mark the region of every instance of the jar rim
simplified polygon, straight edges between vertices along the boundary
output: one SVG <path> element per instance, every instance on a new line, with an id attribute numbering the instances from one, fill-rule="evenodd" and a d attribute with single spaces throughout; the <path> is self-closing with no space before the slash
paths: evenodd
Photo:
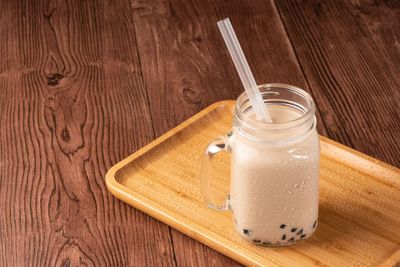
<path id="1" fill-rule="evenodd" d="M 308 106 L 303 109 L 304 113 L 302 113 L 300 117 L 286 121 L 280 122 L 272 122 L 260 121 L 256 119 L 249 116 L 242 109 L 242 104 L 249 99 L 246 92 L 241 93 L 237 99 L 235 106 L 235 113 L 239 120 L 243 122 L 246 121 L 248 126 L 252 125 L 254 126 L 250 128 L 257 128 L 260 130 L 273 130 L 269 127 L 273 125 L 281 130 L 285 130 L 296 127 L 306 122 L 310 119 L 314 117 L 316 109 L 315 103 L 309 93 L 302 89 L 298 87 L 292 85 L 280 83 L 269 83 L 260 85 L 258 87 L 262 94 L 276 94 L 272 90 L 273 88 L 286 89 L 298 95 L 305 100 Z M 264 100 L 268 102 L 268 99 Z"/>

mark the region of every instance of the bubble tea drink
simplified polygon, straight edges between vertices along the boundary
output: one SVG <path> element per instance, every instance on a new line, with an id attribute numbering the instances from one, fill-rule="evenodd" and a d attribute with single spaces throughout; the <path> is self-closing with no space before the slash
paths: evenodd
<path id="1" fill-rule="evenodd" d="M 315 106 L 309 94 L 297 87 L 281 84 L 268 84 L 259 87 L 261 93 L 272 122 L 257 121 L 251 105 L 246 94 L 242 94 L 237 100 L 234 116 L 234 123 L 232 132 L 225 136 L 217 138 L 207 147 L 202 168 L 202 192 L 210 207 L 221 210 L 231 209 L 236 230 L 244 238 L 257 244 L 274 246 L 291 244 L 309 237 L 314 231 L 317 225 L 319 189 L 319 139 L 316 129 Z M 210 172 L 210 163 L 213 155 L 224 150 L 232 153 L 231 168 L 231 183 L 230 194 L 225 205 L 221 207 L 211 204 L 208 188 Z"/>

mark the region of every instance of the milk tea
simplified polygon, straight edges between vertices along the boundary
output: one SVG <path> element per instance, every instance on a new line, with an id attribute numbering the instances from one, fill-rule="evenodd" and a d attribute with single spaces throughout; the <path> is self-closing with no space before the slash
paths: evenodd
<path id="1" fill-rule="evenodd" d="M 294 127 L 285 131 L 276 131 L 257 133 L 250 138 L 235 126 L 229 142 L 232 153 L 231 174 L 230 207 L 232 211 L 236 229 L 242 237 L 258 244 L 267 245 L 286 245 L 309 237 L 314 231 L 317 225 L 318 211 L 319 183 L 319 139 L 314 123 L 311 129 L 303 128 L 310 126 Z M 269 105 L 268 111 L 274 123 L 284 123 L 296 120 L 302 116 L 303 112 L 288 106 Z M 255 115 L 251 113 L 245 115 L 251 118 Z M 270 142 L 262 142 L 266 139 Z"/>

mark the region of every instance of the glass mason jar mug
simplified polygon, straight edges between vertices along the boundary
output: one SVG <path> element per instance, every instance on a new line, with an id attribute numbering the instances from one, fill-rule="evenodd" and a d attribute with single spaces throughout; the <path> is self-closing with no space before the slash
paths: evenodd
<path id="1" fill-rule="evenodd" d="M 268 84 L 259 86 L 264 102 L 273 122 L 264 122 L 256 120 L 252 107 L 246 94 L 242 93 L 237 99 L 234 114 L 233 129 L 229 134 L 215 139 L 206 148 L 202 164 L 201 177 L 201 192 L 209 207 L 218 211 L 231 209 L 236 230 L 242 237 L 259 245 L 274 246 L 288 245 L 307 238 L 314 232 L 317 225 L 319 192 L 319 165 L 320 151 L 319 138 L 316 128 L 315 105 L 310 95 L 302 89 L 290 85 L 280 84 Z M 227 151 L 232 153 L 231 162 L 231 179 L 230 192 L 224 205 L 218 206 L 212 203 L 209 191 L 212 157 L 221 151 Z"/>

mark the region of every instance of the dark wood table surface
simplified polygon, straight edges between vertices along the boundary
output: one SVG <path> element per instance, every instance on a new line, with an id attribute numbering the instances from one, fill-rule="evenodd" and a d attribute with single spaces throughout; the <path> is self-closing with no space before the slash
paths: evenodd
<path id="1" fill-rule="evenodd" d="M 0 266 L 74 266 L 78 265 L 115 266 L 211 266 L 239 265 L 239 264 L 116 199 L 107 191 L 104 181 L 105 174 L 111 166 L 207 106 L 219 100 L 235 99 L 243 89 L 216 25 L 218 19 L 230 17 L 258 83 L 277 82 L 293 84 L 310 91 L 318 106 L 318 129 L 321 134 L 398 167 L 400 161 L 400 1 L 267 1 L 263 0 L 203 1 L 193 0 L 47 1 L 2 0 L 0 6 Z"/>

